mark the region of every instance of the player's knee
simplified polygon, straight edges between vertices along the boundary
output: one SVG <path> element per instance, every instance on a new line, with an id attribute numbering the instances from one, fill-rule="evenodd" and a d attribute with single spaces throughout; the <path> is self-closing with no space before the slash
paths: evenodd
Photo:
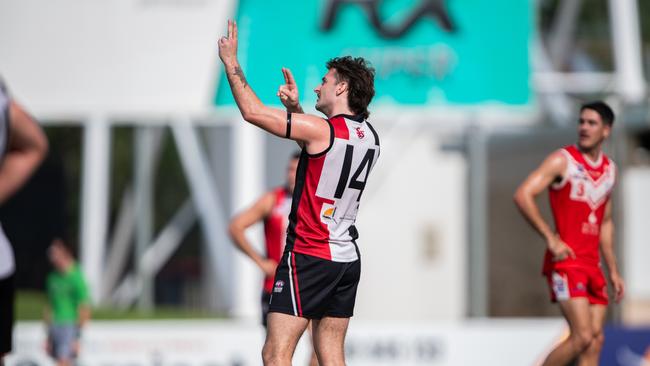
<path id="1" fill-rule="evenodd" d="M 599 350 L 601 349 L 604 343 L 604 338 L 605 338 L 603 333 L 602 330 L 594 332 L 594 333 L 592 341 L 592 347 L 593 347 Z"/>
<path id="2" fill-rule="evenodd" d="M 287 363 L 282 363 L 285 361 L 282 353 L 272 347 L 266 342 L 262 350 L 262 357 L 264 366 L 276 366 L 285 364 Z"/>
<path id="3" fill-rule="evenodd" d="M 582 330 L 577 332 L 573 336 L 573 342 L 578 351 L 581 352 L 588 348 L 593 340 L 594 339 L 594 335 L 593 331 L 589 330 Z"/>

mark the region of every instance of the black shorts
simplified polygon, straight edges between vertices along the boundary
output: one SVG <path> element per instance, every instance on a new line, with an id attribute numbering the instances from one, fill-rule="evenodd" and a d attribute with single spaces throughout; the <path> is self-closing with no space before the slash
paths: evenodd
<path id="1" fill-rule="evenodd" d="M 316 257 L 288 251 L 284 253 L 276 271 L 273 291 L 270 304 L 270 312 L 278 312 L 311 319 L 319 319 L 325 317 L 338 317 L 347 318 L 353 316 L 357 288 L 360 277 L 360 260 L 352 262 L 334 262 Z"/>
<path id="2" fill-rule="evenodd" d="M 271 293 L 270 292 L 262 291 L 261 298 L 261 305 L 262 325 L 267 328 L 267 317 L 269 310 L 269 305 L 271 297 Z"/>
<path id="3" fill-rule="evenodd" d="M 11 352 L 12 348 L 12 334 L 14 322 L 14 297 L 15 293 L 14 284 L 14 276 L 12 275 L 8 277 L 0 280 L 0 357 L 4 354 Z"/>

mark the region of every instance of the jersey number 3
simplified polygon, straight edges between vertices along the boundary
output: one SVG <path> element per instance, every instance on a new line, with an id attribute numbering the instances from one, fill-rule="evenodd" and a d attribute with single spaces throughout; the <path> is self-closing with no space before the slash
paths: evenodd
<path id="1" fill-rule="evenodd" d="M 350 180 L 349 185 L 348 184 L 348 179 L 351 171 L 354 147 L 351 145 L 347 145 L 346 148 L 344 160 L 340 176 L 334 198 L 338 199 L 342 198 L 344 192 L 347 187 L 359 190 L 359 195 L 356 201 L 359 201 L 364 189 L 369 172 L 373 162 L 375 150 L 373 149 L 368 149 L 361 162 Z M 365 171 L 365 174 L 363 180 L 359 180 L 360 175 Z"/>

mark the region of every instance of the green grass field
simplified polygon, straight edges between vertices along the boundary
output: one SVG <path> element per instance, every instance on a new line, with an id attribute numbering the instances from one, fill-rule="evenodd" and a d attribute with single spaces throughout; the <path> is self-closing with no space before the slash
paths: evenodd
<path id="1" fill-rule="evenodd" d="M 175 307 L 157 307 L 149 312 L 142 311 L 135 309 L 124 310 L 104 308 L 93 308 L 92 315 L 92 319 L 97 320 L 120 320 L 175 319 L 203 319 L 224 318 L 224 316 L 206 311 L 189 310 Z M 43 310 L 46 304 L 46 297 L 44 293 L 36 291 L 21 291 L 17 291 L 15 307 L 17 321 L 37 321 L 43 319 Z"/>

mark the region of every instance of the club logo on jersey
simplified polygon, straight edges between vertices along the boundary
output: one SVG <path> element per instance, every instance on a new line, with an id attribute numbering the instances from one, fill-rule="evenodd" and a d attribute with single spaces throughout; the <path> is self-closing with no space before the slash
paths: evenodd
<path id="1" fill-rule="evenodd" d="M 281 293 L 283 289 L 284 283 L 282 280 L 279 280 L 275 282 L 275 284 L 273 292 L 276 293 Z"/>
<path id="2" fill-rule="evenodd" d="M 357 127 L 355 128 L 356 132 L 356 133 L 359 139 L 363 139 L 365 137 L 365 133 L 364 132 L 361 128 L 362 127 Z"/>

